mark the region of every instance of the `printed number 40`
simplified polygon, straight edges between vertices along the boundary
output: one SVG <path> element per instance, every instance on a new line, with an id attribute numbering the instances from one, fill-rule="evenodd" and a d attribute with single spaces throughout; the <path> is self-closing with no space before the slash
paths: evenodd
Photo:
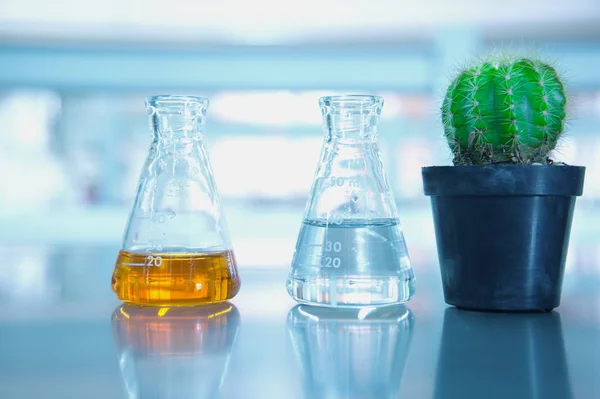
<path id="1" fill-rule="evenodd" d="M 157 267 L 161 266 L 162 262 L 162 258 L 161 256 L 157 256 L 155 257 L 151 255 L 150 255 L 146 257 L 146 266 L 153 266 Z"/>

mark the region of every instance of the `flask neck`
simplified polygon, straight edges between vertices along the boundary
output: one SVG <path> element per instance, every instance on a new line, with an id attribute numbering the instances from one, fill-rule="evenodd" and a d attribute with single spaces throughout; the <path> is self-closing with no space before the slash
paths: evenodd
<path id="1" fill-rule="evenodd" d="M 205 118 L 208 107 L 208 100 L 202 97 L 184 96 L 155 96 L 147 99 L 146 103 L 150 121 L 150 126 L 156 142 L 163 143 L 201 141 L 203 137 L 205 128 Z"/>
<path id="2" fill-rule="evenodd" d="M 329 114 L 325 116 L 325 135 L 327 140 L 342 144 L 346 143 L 350 144 L 354 144 L 362 142 L 369 142 L 377 140 L 377 116 L 371 115 L 335 115 Z"/>
<path id="3" fill-rule="evenodd" d="M 157 112 L 150 116 L 151 127 L 155 142 L 156 141 L 163 144 L 177 142 L 202 141 L 205 129 L 205 123 L 203 115 L 186 116 L 180 115 L 167 115 Z"/>
<path id="4" fill-rule="evenodd" d="M 377 138 L 377 127 L 379 118 L 383 104 L 383 100 L 379 97 L 375 96 L 351 95 L 353 96 L 337 96 L 321 97 L 320 102 L 321 110 L 324 120 L 325 133 L 327 141 L 336 141 L 340 143 L 351 143 L 375 141 Z"/>

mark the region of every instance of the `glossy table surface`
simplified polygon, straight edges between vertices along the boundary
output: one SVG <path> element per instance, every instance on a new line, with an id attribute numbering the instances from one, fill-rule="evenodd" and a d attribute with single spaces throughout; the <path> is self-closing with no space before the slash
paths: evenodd
<path id="1" fill-rule="evenodd" d="M 109 289 L 114 251 L 82 252 L 79 261 L 53 260 L 59 267 L 49 269 L 53 275 L 37 286 L 32 282 L 26 294 L 3 282 L 0 312 L 0 399 L 56 398 L 241 398 L 425 398 L 600 398 L 600 300 L 595 260 L 586 262 L 583 257 L 566 273 L 561 306 L 549 314 L 491 314 L 460 311 L 444 304 L 436 261 L 426 268 L 416 255 L 417 293 L 406 306 L 356 312 L 331 311 L 296 305 L 285 292 L 286 268 L 241 268 L 242 291 L 229 303 L 208 307 L 180 309 L 159 308 L 143 309 L 120 304 Z M 95 259 L 94 268 L 84 269 L 76 265 L 86 259 Z"/>

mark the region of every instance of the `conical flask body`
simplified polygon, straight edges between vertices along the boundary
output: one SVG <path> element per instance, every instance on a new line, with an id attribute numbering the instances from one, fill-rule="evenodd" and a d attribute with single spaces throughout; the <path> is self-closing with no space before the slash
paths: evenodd
<path id="1" fill-rule="evenodd" d="M 336 96 L 320 98 L 320 104 L 324 119 L 325 137 L 319 162 L 297 241 L 287 284 L 288 292 L 297 302 L 336 307 L 374 306 L 402 303 L 410 300 L 415 290 L 415 280 L 405 239 L 393 194 L 389 186 L 380 154 L 377 132 L 378 119 L 384 102 L 377 96 Z"/>
<path id="2" fill-rule="evenodd" d="M 139 179 L 137 193 L 128 220 L 112 279 L 112 287 L 118 298 L 125 302 L 145 305 L 168 306 L 209 304 L 228 300 L 236 295 L 241 285 L 233 250 L 207 152 L 203 144 L 204 122 L 209 100 L 200 97 L 178 96 L 155 96 L 147 99 L 146 104 L 150 117 L 153 139 L 148 156 Z"/>

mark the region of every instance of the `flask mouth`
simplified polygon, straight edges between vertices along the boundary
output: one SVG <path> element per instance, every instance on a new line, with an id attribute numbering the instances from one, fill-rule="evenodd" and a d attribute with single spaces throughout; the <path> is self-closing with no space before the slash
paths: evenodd
<path id="1" fill-rule="evenodd" d="M 319 104 L 324 113 L 330 113 L 359 114 L 364 114 L 379 113 L 383 107 L 384 101 L 382 97 L 373 95 L 351 94 L 349 95 L 323 96 L 319 100 Z"/>
<path id="2" fill-rule="evenodd" d="M 185 95 L 154 95 L 146 98 L 146 106 L 149 114 L 154 114 L 156 113 L 168 115 L 179 115 L 183 116 L 190 115 L 205 114 L 210 102 L 208 98 L 199 96 Z"/>

